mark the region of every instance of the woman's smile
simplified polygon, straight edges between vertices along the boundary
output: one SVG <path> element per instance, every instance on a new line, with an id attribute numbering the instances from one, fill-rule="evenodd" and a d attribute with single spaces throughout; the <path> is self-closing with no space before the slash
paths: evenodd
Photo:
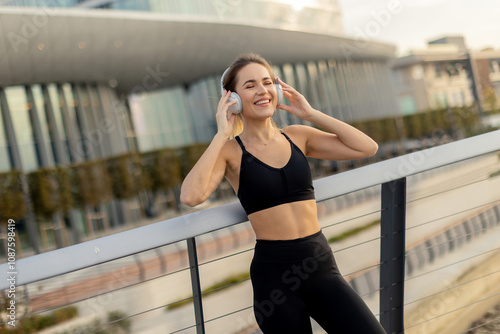
<path id="1" fill-rule="evenodd" d="M 257 102 L 253 103 L 258 106 L 268 106 L 270 104 L 271 100 L 268 98 L 261 98 L 263 99 L 259 99 Z"/>

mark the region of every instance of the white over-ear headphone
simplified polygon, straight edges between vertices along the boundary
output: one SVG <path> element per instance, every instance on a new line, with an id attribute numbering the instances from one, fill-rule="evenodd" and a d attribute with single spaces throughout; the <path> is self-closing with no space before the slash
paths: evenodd
<path id="1" fill-rule="evenodd" d="M 229 112 L 236 114 L 241 113 L 242 111 L 242 104 L 241 99 L 237 93 L 235 92 L 231 92 L 230 96 L 227 101 L 227 102 L 231 102 L 236 101 L 236 103 L 232 105 L 228 108 Z M 278 105 L 283 103 L 283 91 L 282 86 L 278 83 L 276 79 L 274 84 L 277 92 L 277 103 Z M 224 72 L 221 78 L 220 84 L 221 94 L 222 96 L 224 89 L 224 79 L 230 67 L 229 66 Z"/>

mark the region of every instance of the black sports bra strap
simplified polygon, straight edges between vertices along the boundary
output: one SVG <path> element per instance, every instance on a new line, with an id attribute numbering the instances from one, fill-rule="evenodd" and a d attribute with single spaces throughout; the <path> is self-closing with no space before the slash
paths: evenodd
<path id="1" fill-rule="evenodd" d="M 239 144 L 242 150 L 245 151 L 246 151 L 245 148 L 245 147 L 242 142 L 240 138 L 238 137 L 240 136 L 236 136 L 235 138 Z"/>
<path id="2" fill-rule="evenodd" d="M 291 140 L 285 133 L 281 131 L 281 133 L 285 136 L 287 140 L 291 142 Z"/>

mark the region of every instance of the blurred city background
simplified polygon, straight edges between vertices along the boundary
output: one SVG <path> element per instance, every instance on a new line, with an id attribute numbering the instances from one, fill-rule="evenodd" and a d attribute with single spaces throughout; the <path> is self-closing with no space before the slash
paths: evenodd
<path id="1" fill-rule="evenodd" d="M 15 259 L 20 262 L 29 258 L 51 267 L 50 252 L 66 250 L 77 264 L 80 256 L 71 246 L 97 241 L 127 240 L 133 243 L 134 238 L 105 238 L 153 224 L 190 216 L 237 200 L 231 187 L 225 180 L 207 202 L 195 208 L 184 207 L 179 200 L 180 183 L 216 133 L 215 111 L 220 97 L 220 75 L 238 54 L 251 51 L 260 54 L 271 62 L 277 75 L 302 93 L 315 108 L 360 128 L 379 143 L 379 151 L 372 159 L 336 162 L 309 160 L 316 180 L 414 153 L 492 133 L 500 129 L 500 5 L 493 0 L 470 3 L 446 1 L 282 0 L 0 0 L 0 263 L 9 262 L 9 219 L 15 220 Z M 408 177 L 406 253 L 405 324 L 408 333 L 460 333 L 472 326 L 485 331 L 495 320 L 481 320 L 484 312 L 500 317 L 493 307 L 500 302 L 499 234 L 500 216 L 500 141 L 496 150 L 465 161 L 455 161 Z M 199 315 L 192 302 L 191 256 L 184 238 L 159 246 L 142 245 L 143 253 L 118 255 L 114 258 L 17 286 L 17 327 L 8 326 L 7 292 L 2 297 L 0 333 L 201 333 L 195 321 Z M 207 333 L 258 333 L 251 307 L 252 297 L 248 274 L 254 236 L 247 221 L 196 236 L 203 301 Z M 320 222 L 330 240 L 342 272 L 377 315 L 379 298 L 378 257 L 380 239 L 380 184 L 319 201 Z M 279 127 L 305 122 L 279 109 L 274 116 Z M 473 297 L 454 309 L 463 296 Z M 474 147 L 464 144 L 460 150 L 474 151 Z M 116 250 L 127 246 L 117 242 Z M 315 324 L 315 333 L 323 333 Z"/>

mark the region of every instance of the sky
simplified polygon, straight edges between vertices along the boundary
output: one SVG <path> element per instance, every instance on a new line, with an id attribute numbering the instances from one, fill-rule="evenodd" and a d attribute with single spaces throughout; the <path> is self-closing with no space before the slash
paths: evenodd
<path id="1" fill-rule="evenodd" d="M 344 33 L 350 38 L 384 42 L 396 45 L 398 57 L 407 54 L 410 49 L 425 49 L 428 41 L 447 35 L 461 35 L 465 37 L 465 41 L 470 49 L 479 50 L 490 47 L 500 50 L 500 0 L 494 0 L 357 0 L 338 0 L 343 21 Z"/>

